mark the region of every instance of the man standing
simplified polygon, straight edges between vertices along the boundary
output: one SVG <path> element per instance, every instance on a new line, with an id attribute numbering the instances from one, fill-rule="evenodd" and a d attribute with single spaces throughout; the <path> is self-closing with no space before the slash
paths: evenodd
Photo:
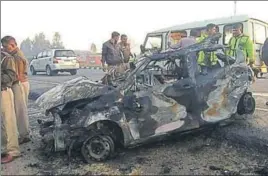
<path id="1" fill-rule="evenodd" d="M 14 94 L 14 100 L 17 122 L 19 134 L 19 142 L 20 144 L 25 143 L 30 141 L 29 134 L 29 122 L 28 117 L 27 102 L 29 91 L 29 85 L 27 75 L 27 65 L 28 63 L 26 59 L 23 54 L 17 46 L 17 44 L 15 38 L 11 36 L 6 36 L 1 39 L 1 42 L 3 46 L 3 47 L 6 51 L 14 57 L 14 60 L 16 68 L 17 80 L 15 81 L 14 82 L 12 86 L 12 90 Z"/>
<path id="2" fill-rule="evenodd" d="M 173 49 L 175 49 L 184 48 L 194 44 L 197 42 L 196 39 L 198 34 L 196 30 L 192 29 L 194 30 L 191 30 L 190 35 L 191 36 L 187 37 L 188 36 L 181 38 L 179 42 L 176 44 L 170 47 Z"/>
<path id="3" fill-rule="evenodd" d="M 206 75 L 207 73 L 207 69 L 210 68 L 210 69 L 217 66 L 218 64 L 218 59 L 215 53 L 216 52 L 205 52 L 201 51 L 199 52 L 198 61 L 199 66 L 200 64 L 201 70 L 201 74 Z M 206 27 L 206 34 L 201 34 L 201 36 L 198 40 L 198 43 L 203 41 L 204 40 L 208 37 L 213 36 L 215 33 L 216 35 L 216 27 L 218 27 L 214 24 L 208 24 Z"/>
<path id="4" fill-rule="evenodd" d="M 190 33 L 190 35 L 188 38 L 187 36 L 180 39 L 180 41 L 176 44 L 170 47 L 172 49 L 178 49 L 185 48 L 196 43 L 197 42 L 196 39 L 198 35 L 198 34 L 197 30 L 192 29 Z M 198 74 L 197 56 L 196 52 L 192 52 L 188 57 L 187 65 L 188 71 L 190 77 L 193 78 Z M 195 81 L 195 80 L 196 79 L 192 80 Z"/>
<path id="5" fill-rule="evenodd" d="M 123 63 L 123 59 L 121 57 L 120 50 L 120 46 L 119 48 L 118 42 L 120 35 L 118 32 L 113 32 L 111 36 L 111 39 L 107 41 L 103 44 L 102 51 L 102 60 L 101 60 L 103 68 L 105 63 L 108 65 L 108 71 L 111 67 L 115 66 L 118 66 Z"/>
<path id="6" fill-rule="evenodd" d="M 238 24 L 240 23 L 233 25 L 233 36 L 229 41 L 228 46 L 229 44 L 229 49 L 227 50 L 227 54 L 230 56 L 236 57 L 236 51 L 237 49 L 241 49 L 243 52 L 247 63 L 251 66 L 253 65 L 254 61 L 253 53 L 254 55 L 253 43 L 251 39 L 246 35 L 242 33 L 242 24 Z"/>
<path id="7" fill-rule="evenodd" d="M 130 59 L 130 57 L 134 57 L 133 56 L 130 49 L 130 44 L 126 41 L 128 41 L 127 35 L 123 34 L 121 36 L 121 42 L 119 43 L 120 49 L 123 55 L 124 61 L 124 63 L 128 63 Z"/>
<path id="8" fill-rule="evenodd" d="M 16 158 L 20 156 L 20 153 L 18 140 L 17 127 L 16 116 L 14 106 L 14 96 L 12 91 L 11 88 L 14 80 L 16 80 L 15 64 L 13 58 L 9 54 L 2 51 L 2 48 L 1 50 L 1 113 L 2 111 L 1 117 L 2 123 L 3 123 L 1 127 L 2 133 L 1 140 L 2 138 L 2 145 L 6 144 L 5 148 L 6 152 L 3 152 L 6 154 L 1 155 L 1 162 L 2 164 L 7 163 L 12 161 Z"/>
<path id="9" fill-rule="evenodd" d="M 102 82 L 106 84 L 107 83 L 111 80 L 119 76 L 120 74 L 125 72 L 129 67 L 129 65 L 125 63 L 124 62 L 120 49 L 118 42 L 120 35 L 118 32 L 113 32 L 111 36 L 111 39 L 104 43 L 102 49 L 102 58 L 101 62 L 102 62 L 103 71 L 107 71 L 106 70 L 104 66 L 105 62 L 108 66 L 108 74 L 107 74 L 102 78 Z"/>

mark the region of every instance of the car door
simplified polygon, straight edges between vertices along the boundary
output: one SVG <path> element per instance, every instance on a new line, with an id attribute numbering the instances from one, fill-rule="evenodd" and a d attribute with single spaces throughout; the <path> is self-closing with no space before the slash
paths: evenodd
<path id="1" fill-rule="evenodd" d="M 41 56 L 39 63 L 40 61 L 40 67 L 41 71 L 46 71 L 46 67 L 47 63 L 46 62 L 47 55 L 47 51 L 43 51 L 42 54 L 42 58 Z"/>
<path id="2" fill-rule="evenodd" d="M 37 56 L 37 58 L 34 63 L 34 67 L 36 71 L 41 71 L 41 65 L 40 67 L 41 61 L 40 63 L 42 56 L 42 52 L 40 52 Z"/>
<path id="3" fill-rule="evenodd" d="M 148 68 L 147 72 L 142 73 L 143 76 L 136 82 L 143 82 L 143 84 L 136 84 L 137 88 L 134 94 L 137 97 L 135 101 L 139 102 L 138 108 L 132 111 L 126 111 L 126 117 L 129 121 L 130 130 L 134 139 L 138 140 L 139 139 L 155 136 L 162 135 L 181 128 L 184 124 L 184 118 L 187 116 L 186 107 L 180 104 L 173 99 L 169 97 L 164 94 L 167 87 L 173 86 L 173 82 L 167 83 L 160 83 L 157 77 L 161 74 L 155 70 L 149 70 Z M 131 105 L 136 104 L 132 101 L 136 98 L 131 98 L 127 102 Z"/>
<path id="4" fill-rule="evenodd" d="M 46 54 L 46 56 L 45 61 L 44 61 L 46 65 L 54 64 L 53 63 L 53 59 L 52 54 L 53 56 L 52 50 L 48 50 Z"/>

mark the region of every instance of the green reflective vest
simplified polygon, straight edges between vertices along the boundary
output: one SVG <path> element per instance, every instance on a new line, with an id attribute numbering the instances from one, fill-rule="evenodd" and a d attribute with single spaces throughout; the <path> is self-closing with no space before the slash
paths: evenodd
<path id="1" fill-rule="evenodd" d="M 199 65 L 204 66 L 213 66 L 217 64 L 217 61 L 218 59 L 215 53 L 216 52 L 206 52 L 206 53 L 202 51 L 201 50 L 198 54 L 198 60 L 197 60 Z M 201 42 L 209 36 L 205 34 L 200 34 L 202 35 L 198 38 L 197 42 L 199 43 Z"/>
<path id="2" fill-rule="evenodd" d="M 229 48 L 226 54 L 230 56 L 236 57 L 236 49 L 241 49 L 243 52 L 245 56 L 247 62 L 254 62 L 254 54 L 253 43 L 251 39 L 247 36 L 243 34 L 237 37 L 233 37 L 230 39 L 228 44 Z"/>

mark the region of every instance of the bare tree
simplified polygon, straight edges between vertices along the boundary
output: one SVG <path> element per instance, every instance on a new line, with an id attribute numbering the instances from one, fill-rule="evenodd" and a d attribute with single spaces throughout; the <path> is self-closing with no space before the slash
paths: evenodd
<path id="1" fill-rule="evenodd" d="M 62 41 L 61 40 L 61 36 L 59 32 L 55 32 L 52 40 L 52 48 L 63 49 L 64 49 L 64 46 Z"/>
<path id="2" fill-rule="evenodd" d="M 90 49 L 91 54 L 92 53 L 96 53 L 97 51 L 96 45 L 93 43 L 92 42 Z"/>

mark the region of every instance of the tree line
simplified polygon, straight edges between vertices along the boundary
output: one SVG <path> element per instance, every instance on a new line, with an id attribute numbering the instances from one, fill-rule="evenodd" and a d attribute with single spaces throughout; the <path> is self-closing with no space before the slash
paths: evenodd
<path id="1" fill-rule="evenodd" d="M 65 48 L 61 38 L 61 36 L 59 32 L 56 32 L 54 33 L 52 41 L 47 40 L 45 35 L 42 31 L 41 33 L 35 35 L 35 37 L 31 40 L 29 37 L 23 40 L 20 45 L 20 48 L 24 53 L 26 57 L 31 57 L 36 55 L 40 52 L 44 50 L 54 48 L 59 49 L 63 49 Z"/>
<path id="2" fill-rule="evenodd" d="M 26 57 L 31 58 L 32 56 L 36 56 L 36 55 L 44 50 L 49 49 L 65 49 L 65 47 L 62 41 L 62 40 L 61 36 L 59 32 L 55 32 L 53 36 L 52 41 L 47 40 L 45 35 L 42 31 L 41 33 L 35 35 L 35 37 L 31 40 L 29 37 L 23 40 L 20 45 L 20 48 L 24 53 Z M 93 43 L 92 42 L 90 49 L 89 47 L 89 52 L 92 53 L 96 53 L 97 51 L 96 45 Z M 79 54 L 79 52 L 77 51 L 78 53 L 76 54 Z"/>

